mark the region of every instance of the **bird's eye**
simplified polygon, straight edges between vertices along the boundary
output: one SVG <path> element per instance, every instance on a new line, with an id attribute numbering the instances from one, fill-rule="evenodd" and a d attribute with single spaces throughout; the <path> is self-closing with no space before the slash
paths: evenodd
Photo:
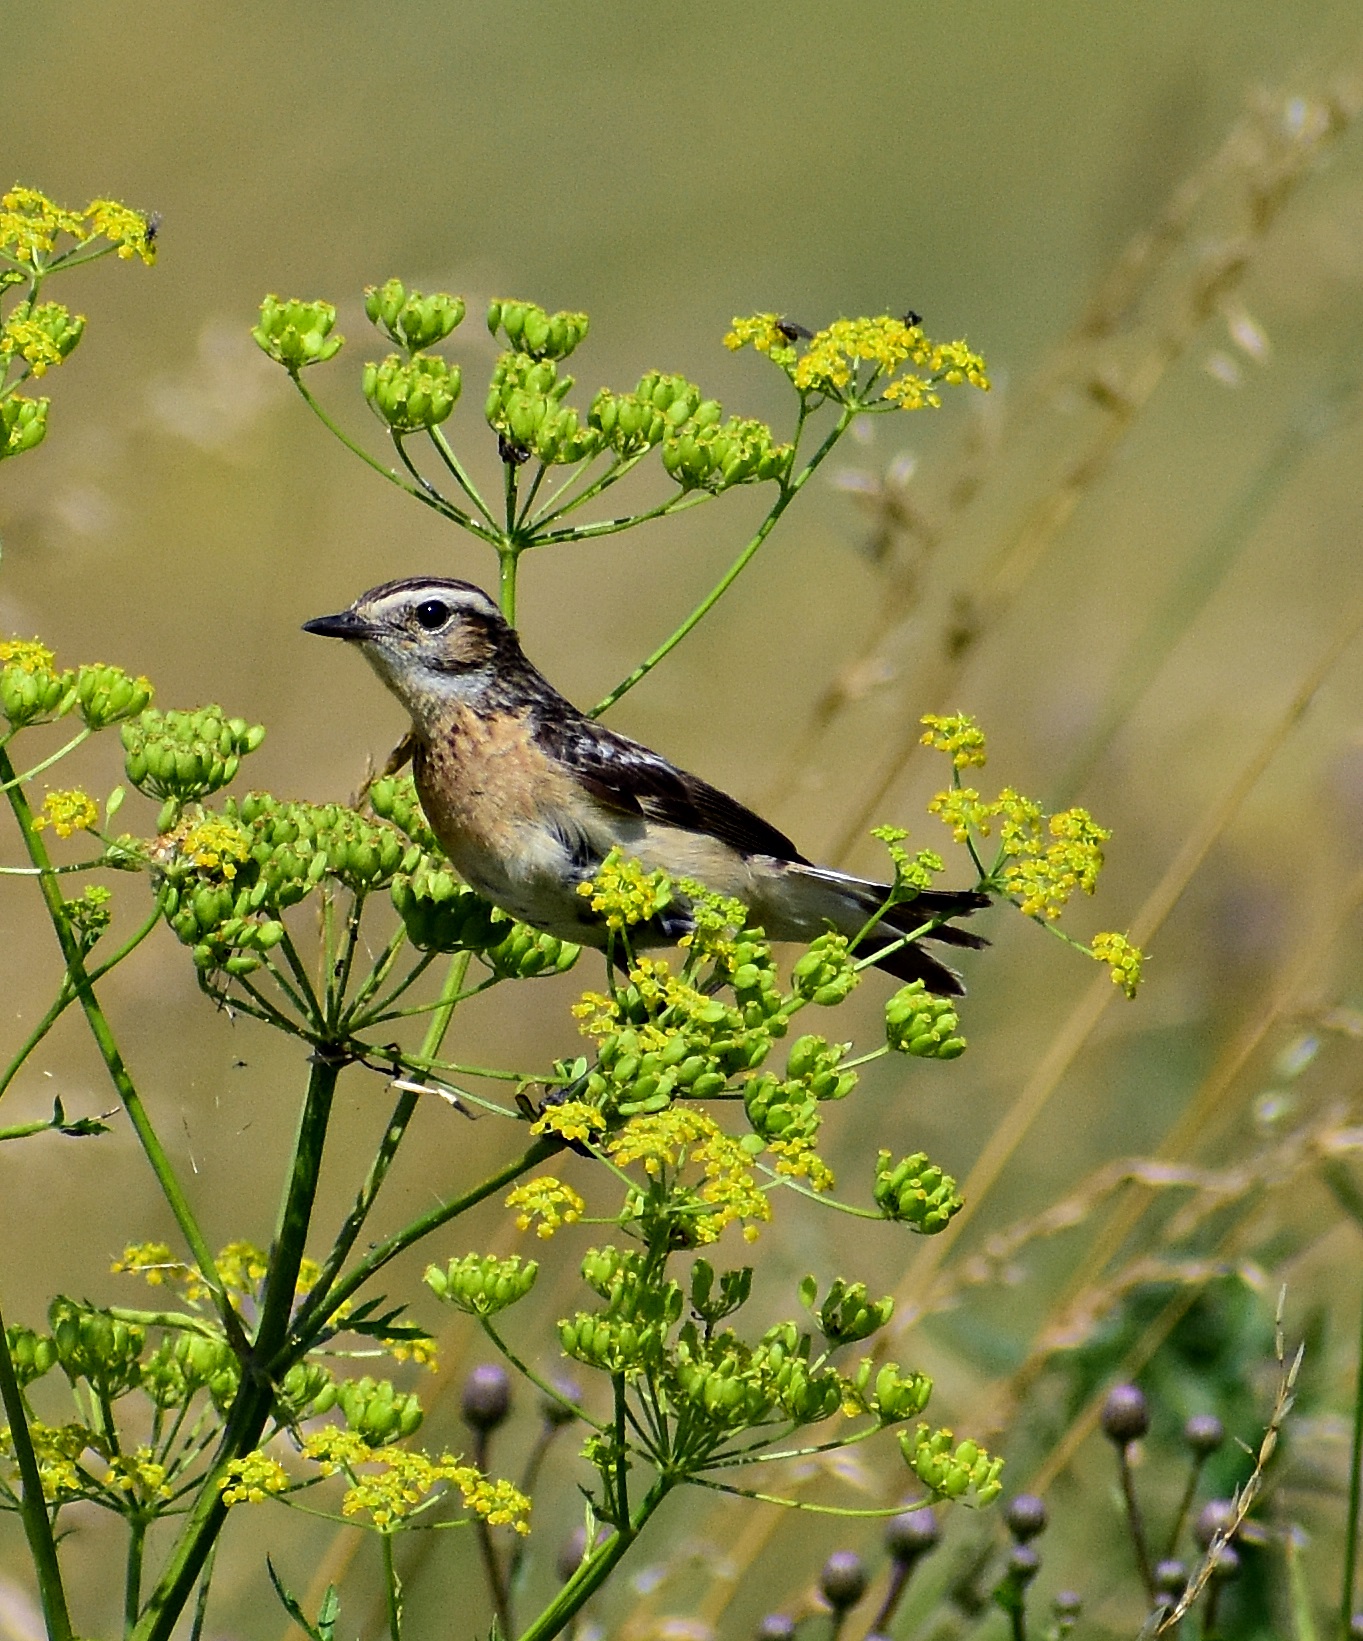
<path id="1" fill-rule="evenodd" d="M 446 625 L 452 613 L 446 603 L 433 599 L 425 601 L 416 607 L 415 616 L 418 623 L 428 631 L 434 632 Z"/>

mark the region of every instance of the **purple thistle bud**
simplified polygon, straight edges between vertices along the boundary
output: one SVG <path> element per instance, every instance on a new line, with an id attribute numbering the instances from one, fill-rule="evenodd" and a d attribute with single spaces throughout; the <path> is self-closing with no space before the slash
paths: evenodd
<path id="1" fill-rule="evenodd" d="M 1170 1558 L 1160 1561 L 1156 1566 L 1153 1573 L 1154 1587 L 1157 1593 L 1177 1598 L 1181 1596 L 1187 1584 L 1188 1574 L 1186 1565 L 1178 1559 Z"/>
<path id="2" fill-rule="evenodd" d="M 820 1574 L 819 1588 L 827 1602 L 838 1612 L 846 1611 L 855 1605 L 864 1595 L 868 1581 L 867 1572 L 859 1556 L 850 1551 L 838 1551 L 829 1556 Z"/>
<path id="3" fill-rule="evenodd" d="M 884 1539 L 886 1550 L 896 1562 L 912 1563 L 935 1548 L 941 1537 L 941 1529 L 933 1510 L 927 1506 L 920 1506 L 897 1515 L 889 1520 L 886 1526 Z"/>
<path id="4" fill-rule="evenodd" d="M 511 1406 L 511 1382 L 507 1371 L 496 1362 L 476 1366 L 465 1381 L 461 1399 L 461 1411 L 464 1421 L 474 1430 L 482 1434 L 489 1433 L 502 1423 L 509 1414 Z"/>
<path id="5" fill-rule="evenodd" d="M 1198 1458 L 1205 1458 L 1218 1449 L 1226 1439 L 1223 1423 L 1214 1415 L 1202 1414 L 1190 1417 L 1184 1425 L 1183 1440 Z"/>
<path id="6" fill-rule="evenodd" d="M 1107 1396 L 1101 1414 L 1101 1426 L 1105 1435 L 1118 1446 L 1125 1446 L 1142 1438 L 1148 1431 L 1150 1423 L 1149 1407 L 1143 1392 L 1136 1385 L 1126 1384 L 1114 1387 Z"/>
<path id="7" fill-rule="evenodd" d="M 1020 1494 L 1010 1501 L 1005 1512 L 1005 1520 L 1009 1531 L 1017 1542 L 1024 1543 L 1040 1534 L 1048 1525 L 1048 1513 L 1042 1498 L 1031 1494 Z"/>
<path id="8" fill-rule="evenodd" d="M 563 1400 L 546 1395 L 541 1398 L 540 1413 L 548 1425 L 558 1428 L 571 1422 L 577 1416 L 572 1409 L 581 1405 L 582 1395 L 581 1387 L 574 1381 L 564 1376 L 554 1376 L 548 1382 Z M 572 1407 L 564 1404 L 571 1403 Z"/>
<path id="9" fill-rule="evenodd" d="M 1008 1561 L 1009 1576 L 1019 1585 L 1025 1586 L 1031 1583 L 1040 1570 L 1041 1560 L 1039 1553 L 1029 1544 L 1016 1544 L 1010 1553 Z"/>
<path id="10" fill-rule="evenodd" d="M 1214 1536 L 1227 1530 L 1234 1519 L 1235 1511 L 1233 1504 L 1227 1500 L 1210 1500 L 1200 1511 L 1193 1525 L 1194 1539 L 1204 1551 L 1210 1546 Z"/>
<path id="11" fill-rule="evenodd" d="M 1228 1581 L 1237 1577 L 1241 1569 L 1240 1554 L 1228 1543 L 1221 1549 L 1211 1574 L 1213 1581 Z"/>
<path id="12" fill-rule="evenodd" d="M 756 1641 L 792 1641 L 796 1634 L 796 1625 L 793 1619 L 781 1613 L 773 1613 L 765 1616 L 761 1621 L 756 1632 Z"/>
<path id="13" fill-rule="evenodd" d="M 1081 1614 L 1083 1606 L 1082 1598 L 1077 1592 L 1066 1590 L 1055 1594 L 1052 1601 L 1053 1611 L 1056 1617 L 1074 1619 Z"/>

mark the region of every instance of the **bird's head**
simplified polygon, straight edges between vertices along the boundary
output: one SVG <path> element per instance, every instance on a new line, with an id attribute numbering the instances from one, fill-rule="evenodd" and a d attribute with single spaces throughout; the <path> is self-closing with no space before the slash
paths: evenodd
<path id="1" fill-rule="evenodd" d="M 478 704 L 495 685 L 511 681 L 526 666 L 516 636 L 493 600 L 472 583 L 449 578 L 421 577 L 385 583 L 363 594 L 345 611 L 306 622 L 302 630 L 355 643 L 385 683 L 406 706 L 418 728 L 437 725 L 442 713 L 458 703 Z"/>

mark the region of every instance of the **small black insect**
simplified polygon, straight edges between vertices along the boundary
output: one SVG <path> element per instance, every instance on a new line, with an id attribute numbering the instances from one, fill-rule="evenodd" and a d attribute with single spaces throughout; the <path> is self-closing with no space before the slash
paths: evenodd
<path id="1" fill-rule="evenodd" d="M 504 434 L 498 434 L 498 450 L 500 459 L 508 466 L 520 466 L 529 459 L 530 453 L 525 447 L 510 439 Z"/>
<path id="2" fill-rule="evenodd" d="M 144 233 L 144 243 L 149 248 L 153 246 L 159 233 L 162 218 L 160 212 L 152 212 L 147 218 Z"/>
<path id="3" fill-rule="evenodd" d="M 903 316 L 903 323 L 910 328 L 914 328 L 922 324 L 922 317 L 916 310 L 910 309 Z"/>
<path id="4" fill-rule="evenodd" d="M 776 321 L 775 329 L 788 341 L 805 340 L 811 339 L 814 333 L 803 325 L 788 319 L 782 318 Z"/>

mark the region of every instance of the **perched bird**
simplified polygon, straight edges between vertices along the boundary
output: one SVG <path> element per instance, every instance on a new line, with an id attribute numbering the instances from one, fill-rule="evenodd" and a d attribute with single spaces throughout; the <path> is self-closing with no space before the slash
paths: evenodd
<path id="1" fill-rule="evenodd" d="M 416 792 L 433 831 L 458 872 L 474 890 L 525 923 L 565 939 L 605 948 L 608 931 L 578 890 L 613 848 L 674 880 L 689 879 L 742 902 L 770 939 L 807 942 L 830 929 L 855 937 L 887 899 L 887 886 L 812 865 L 778 829 L 726 794 L 583 714 L 553 688 L 525 657 L 517 635 L 486 592 L 460 579 L 421 577 L 389 582 L 363 594 L 348 610 L 306 622 L 304 631 L 354 642 L 409 713 Z M 932 992 L 956 995 L 964 990 L 958 974 L 914 943 L 887 949 L 930 919 L 966 916 L 990 903 L 983 893 L 932 890 L 892 908 L 858 949 L 868 955 L 885 951 L 879 966 L 903 980 L 921 979 Z M 689 903 L 679 894 L 652 923 L 631 932 L 635 946 L 675 942 L 691 928 Z M 924 938 L 959 947 L 981 948 L 984 938 L 941 922 Z"/>

